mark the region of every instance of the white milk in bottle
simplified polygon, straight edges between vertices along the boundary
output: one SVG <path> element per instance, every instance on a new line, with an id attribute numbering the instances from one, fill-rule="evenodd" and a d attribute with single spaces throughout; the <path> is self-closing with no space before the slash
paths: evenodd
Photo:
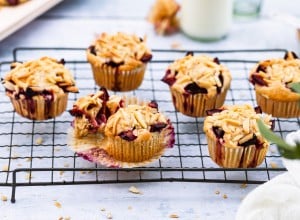
<path id="1" fill-rule="evenodd" d="M 182 31 L 187 35 L 192 38 L 200 40 L 207 41 L 219 40 L 227 35 L 230 29 L 232 21 L 233 4 L 233 0 L 182 0 L 181 8 L 180 23 Z"/>

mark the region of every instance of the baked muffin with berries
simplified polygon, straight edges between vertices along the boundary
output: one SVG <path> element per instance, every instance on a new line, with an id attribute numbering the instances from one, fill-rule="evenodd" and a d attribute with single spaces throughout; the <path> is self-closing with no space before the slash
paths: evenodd
<path id="1" fill-rule="evenodd" d="M 70 110 L 71 115 L 75 117 L 71 127 L 73 127 L 69 132 L 68 139 L 68 145 L 80 156 L 92 162 L 98 163 L 110 167 L 131 167 L 142 166 L 160 157 L 166 148 L 174 146 L 174 129 L 170 121 L 163 114 L 158 111 L 158 106 L 156 102 L 148 102 L 140 100 L 134 97 L 109 96 L 105 89 L 101 89 L 100 91 L 92 95 L 79 98 L 75 103 L 72 110 Z"/>
<path id="2" fill-rule="evenodd" d="M 141 38 L 137 36 L 119 32 L 115 34 L 102 33 L 87 50 L 87 60 L 91 65 L 95 82 L 100 86 L 115 91 L 129 91 L 137 89 L 142 83 L 147 64 L 152 58 L 151 50 L 146 46 L 146 38 Z"/>
<path id="3" fill-rule="evenodd" d="M 142 105 L 138 103 L 134 104 L 129 104 L 119 110 L 108 119 L 105 129 L 105 135 L 108 139 L 108 143 L 106 150 L 109 155 L 119 161 L 129 163 L 141 163 L 158 158 L 163 153 L 165 149 L 173 146 L 174 142 L 174 129 L 169 119 L 158 111 L 157 104 L 153 102 Z"/>
<path id="4" fill-rule="evenodd" d="M 299 117 L 300 115 L 300 94 L 293 90 L 291 87 L 292 84 L 300 84 L 300 60 L 295 53 L 291 52 L 287 52 L 284 58 L 278 58 L 261 61 L 254 67 L 250 74 L 250 82 L 254 85 L 255 89 L 256 97 L 257 104 L 261 107 L 262 111 L 273 115 L 271 116 L 284 118 Z"/>
<path id="5" fill-rule="evenodd" d="M 256 120 L 261 119 L 266 126 L 273 129 L 273 122 L 270 115 L 264 115 L 259 107 L 254 108 L 247 104 L 242 105 L 224 106 L 220 108 L 206 111 L 209 116 L 207 116 L 204 121 L 204 125 L 203 129 L 206 135 L 210 157 L 216 163 L 221 167 L 230 168 L 245 168 L 256 167 L 262 163 L 268 150 L 269 144 L 262 136 L 259 132 Z"/>
<path id="6" fill-rule="evenodd" d="M 77 93 L 79 89 L 76 87 L 74 79 L 71 73 L 64 65 L 64 60 L 59 61 L 49 57 L 42 57 L 42 58 L 22 63 L 17 62 L 11 64 L 11 69 L 4 77 L 2 81 L 5 88 L 6 94 L 10 99 L 16 112 L 20 115 L 29 119 L 38 120 L 44 120 L 56 117 L 63 113 L 66 110 L 69 92 Z"/>
<path id="7" fill-rule="evenodd" d="M 231 75 L 227 67 L 221 64 L 217 58 L 212 58 L 205 55 L 200 55 L 194 56 L 192 52 L 188 52 L 186 56 L 171 63 L 167 69 L 162 81 L 169 85 L 173 103 L 177 110 L 187 116 L 202 117 L 206 115 L 206 110 L 221 107 L 225 100 L 227 91 L 230 87 L 231 79 Z"/>

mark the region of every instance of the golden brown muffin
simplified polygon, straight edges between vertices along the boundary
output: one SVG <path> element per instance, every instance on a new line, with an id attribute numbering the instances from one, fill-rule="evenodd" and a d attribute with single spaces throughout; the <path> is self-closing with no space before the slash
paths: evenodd
<path id="1" fill-rule="evenodd" d="M 136 89 L 140 86 L 143 80 L 147 64 L 152 58 L 151 52 L 146 45 L 146 39 L 140 38 L 137 36 L 118 32 L 117 34 L 112 34 L 102 33 L 91 46 L 87 49 L 87 60 L 91 65 L 95 81 L 100 86 L 115 91 L 128 91 Z"/>
<path id="2" fill-rule="evenodd" d="M 129 97 L 109 96 L 105 89 L 102 90 L 93 95 L 86 96 L 78 99 L 73 106 L 73 108 L 70 112 L 72 116 L 75 116 L 73 123 L 73 128 L 69 132 L 69 136 L 68 145 L 80 156 L 87 160 L 111 167 L 129 167 L 142 166 L 160 157 L 166 148 L 174 146 L 174 129 L 170 121 L 162 114 L 158 110 L 156 102 L 148 102 L 139 100 L 133 97 Z"/>
<path id="3" fill-rule="evenodd" d="M 194 56 L 193 53 L 188 53 L 186 56 L 173 62 L 167 69 L 166 73 L 162 80 L 169 85 L 172 96 L 173 104 L 178 111 L 186 115 L 196 117 L 201 117 L 206 115 L 206 110 L 221 107 L 225 101 L 227 90 L 229 89 L 231 80 L 231 75 L 228 69 L 224 65 L 220 64 L 217 58 L 213 58 L 203 55 Z"/>
<path id="4" fill-rule="evenodd" d="M 2 82 L 6 90 L 6 94 L 10 99 L 17 113 L 26 118 L 36 120 L 43 120 L 53 118 L 63 113 L 66 109 L 68 98 L 68 92 L 78 92 L 78 88 L 75 86 L 75 82 L 70 71 L 64 67 L 64 60 L 58 61 L 52 58 L 46 57 L 41 57 L 43 58 L 22 63 L 12 63 L 11 67 L 11 71 L 6 74 Z"/>
<path id="5" fill-rule="evenodd" d="M 300 83 L 300 61 L 294 53 L 288 52 L 283 59 L 272 59 L 259 62 L 250 73 L 250 82 L 255 86 L 256 98 L 257 104 L 261 107 L 262 111 L 268 113 L 275 117 L 281 117 L 285 118 L 298 117 L 300 116 L 300 94 L 298 94 L 288 86 L 292 83 Z"/>
<path id="6" fill-rule="evenodd" d="M 248 104 L 243 105 L 223 106 L 222 108 L 210 110 L 207 112 L 209 116 L 205 118 L 203 131 L 205 132 L 208 144 L 209 153 L 212 160 L 222 167 L 229 168 L 241 168 L 256 167 L 262 163 L 268 150 L 269 144 L 260 134 L 257 125 L 257 120 L 261 119 L 268 127 L 273 128 L 273 123 L 270 115 L 262 115 L 259 107 L 254 109 Z"/>

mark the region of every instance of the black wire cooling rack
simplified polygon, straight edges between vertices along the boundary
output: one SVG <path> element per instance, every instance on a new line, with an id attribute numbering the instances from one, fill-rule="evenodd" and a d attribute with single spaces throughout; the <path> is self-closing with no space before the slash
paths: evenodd
<path id="1" fill-rule="evenodd" d="M 206 140 L 203 130 L 203 118 L 194 118 L 185 116 L 175 110 L 171 98 L 168 86 L 161 81 L 167 65 L 175 59 L 182 57 L 187 52 L 183 50 L 153 50 L 154 58 L 148 65 L 144 80 L 139 89 L 125 94 L 132 95 L 151 100 L 156 100 L 160 108 L 172 121 L 176 131 L 176 142 L 174 148 L 168 149 L 161 158 L 146 167 L 134 168 L 107 168 L 85 161 L 69 149 L 66 143 L 66 137 L 72 118 L 67 111 L 57 118 L 44 121 L 34 121 L 23 118 L 15 113 L 9 100 L 5 95 L 3 85 L 0 89 L 0 186 L 7 186 L 12 188 L 11 202 L 15 202 L 16 187 L 23 186 L 53 185 L 94 184 L 142 182 L 178 181 L 187 182 L 213 182 L 236 183 L 263 183 L 286 170 L 282 164 L 280 156 L 275 146 L 271 145 L 268 153 L 263 163 L 258 168 L 244 169 L 226 169 L 218 167 L 209 157 Z M 226 104 L 233 104 L 248 103 L 255 106 L 255 101 L 253 87 L 249 83 L 247 78 L 250 70 L 258 60 L 276 57 L 283 57 L 286 51 L 281 49 L 271 50 L 238 50 L 216 51 L 194 51 L 195 54 L 207 54 L 211 56 L 217 56 L 222 63 L 228 66 L 231 71 L 233 78 L 230 90 L 227 95 Z M 91 69 L 85 58 L 85 49 L 81 48 L 16 48 L 13 53 L 13 61 L 21 61 L 33 59 L 43 56 L 51 56 L 59 59 L 64 58 L 67 66 L 74 74 L 80 94 L 69 94 L 68 110 L 77 98 L 86 94 L 94 93 L 98 88 L 95 84 L 92 76 Z M 299 129 L 299 118 L 285 119 L 276 118 L 275 132 L 283 137 L 289 132 Z M 10 62 L 1 62 L 0 67 L 0 76 L 3 77 L 10 68 Z"/>

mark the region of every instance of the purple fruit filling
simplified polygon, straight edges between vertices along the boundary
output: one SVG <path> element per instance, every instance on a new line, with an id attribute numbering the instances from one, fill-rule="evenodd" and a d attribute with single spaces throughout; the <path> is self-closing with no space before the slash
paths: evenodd
<path id="1" fill-rule="evenodd" d="M 287 60 L 287 58 L 291 57 L 290 56 L 291 54 L 294 59 L 298 59 L 298 56 L 294 53 L 296 52 L 290 51 L 292 52 L 286 52 L 284 56 L 284 59 Z"/>
<path id="2" fill-rule="evenodd" d="M 119 66 L 124 64 L 124 61 L 122 61 L 118 63 L 115 62 L 111 60 L 106 62 L 105 63 L 105 64 L 114 68 L 118 67 Z"/>
<path id="3" fill-rule="evenodd" d="M 7 2 L 9 5 L 14 6 L 19 4 L 19 0 L 7 0 Z"/>
<path id="4" fill-rule="evenodd" d="M 96 55 L 96 50 L 94 45 L 92 45 L 89 47 L 90 53 L 91 53 L 96 56 L 97 54 Z"/>
<path id="5" fill-rule="evenodd" d="M 224 133 L 224 129 L 223 131 L 222 128 L 215 126 L 213 126 L 212 129 L 215 135 L 218 139 L 223 138 L 225 131 Z"/>
<path id="6" fill-rule="evenodd" d="M 104 93 L 100 96 L 100 100 L 101 99 L 104 101 L 108 101 L 109 99 L 109 95 L 106 88 L 102 87 L 101 86 L 100 91 L 101 91 Z"/>
<path id="7" fill-rule="evenodd" d="M 145 63 L 150 61 L 152 58 L 152 54 L 145 53 L 140 60 Z"/>
<path id="8" fill-rule="evenodd" d="M 217 92 L 218 94 L 221 93 L 222 88 L 224 80 L 223 76 L 221 73 L 219 76 L 220 83 L 221 81 L 221 85 L 219 88 L 217 85 L 216 89 L 217 87 Z"/>
<path id="9" fill-rule="evenodd" d="M 222 112 L 224 109 L 209 109 L 211 110 L 206 110 L 206 114 L 209 116 L 211 116 L 216 113 Z"/>
<path id="10" fill-rule="evenodd" d="M 165 123 L 159 122 L 161 123 L 157 123 L 150 126 L 150 132 L 159 132 L 167 126 L 167 124 Z"/>
<path id="11" fill-rule="evenodd" d="M 213 60 L 215 63 L 219 65 L 220 63 L 219 59 L 217 58 L 219 57 L 215 57 Z"/>
<path id="12" fill-rule="evenodd" d="M 158 105 L 156 101 L 152 100 L 148 103 L 149 108 L 150 107 L 153 108 L 158 109 Z"/>
<path id="13" fill-rule="evenodd" d="M 162 81 L 169 85 L 170 86 L 172 86 L 176 81 L 175 75 L 174 77 L 171 73 L 171 71 L 169 68 L 166 72 L 165 76 L 162 78 Z"/>
<path id="14" fill-rule="evenodd" d="M 192 51 L 188 51 L 186 54 L 186 56 L 190 56 L 188 55 L 194 56 L 194 52 Z"/>
<path id="15" fill-rule="evenodd" d="M 256 106 L 255 108 L 254 106 L 254 111 L 258 114 L 262 114 L 262 110 L 260 106 Z"/>
<path id="16" fill-rule="evenodd" d="M 137 136 L 133 134 L 133 130 L 127 130 L 129 131 L 124 131 L 118 134 L 118 136 L 119 136 L 123 139 L 127 141 L 134 141 L 137 137 Z"/>
<path id="17" fill-rule="evenodd" d="M 259 140 L 258 140 L 256 135 L 254 134 L 253 133 L 253 137 L 249 140 L 239 145 L 245 147 L 252 145 L 254 145 L 258 146 L 259 144 Z"/>
<path id="18" fill-rule="evenodd" d="M 256 84 L 262 86 L 268 86 L 267 82 L 264 81 L 263 77 L 257 74 L 252 74 L 251 77 L 250 82 L 254 85 Z"/>
<path id="19" fill-rule="evenodd" d="M 184 87 L 185 92 L 189 93 L 190 94 L 196 94 L 200 93 L 203 94 L 207 94 L 207 90 L 204 88 L 200 87 L 194 82 L 192 83 L 191 83 Z"/>
<path id="20" fill-rule="evenodd" d="M 57 62 L 60 64 L 65 65 L 65 63 L 66 63 L 64 59 L 63 58 L 59 61 Z"/>
<path id="21" fill-rule="evenodd" d="M 259 73 L 260 71 L 265 72 L 266 72 L 266 68 L 267 70 L 266 66 L 260 65 L 256 68 L 256 72 Z"/>

